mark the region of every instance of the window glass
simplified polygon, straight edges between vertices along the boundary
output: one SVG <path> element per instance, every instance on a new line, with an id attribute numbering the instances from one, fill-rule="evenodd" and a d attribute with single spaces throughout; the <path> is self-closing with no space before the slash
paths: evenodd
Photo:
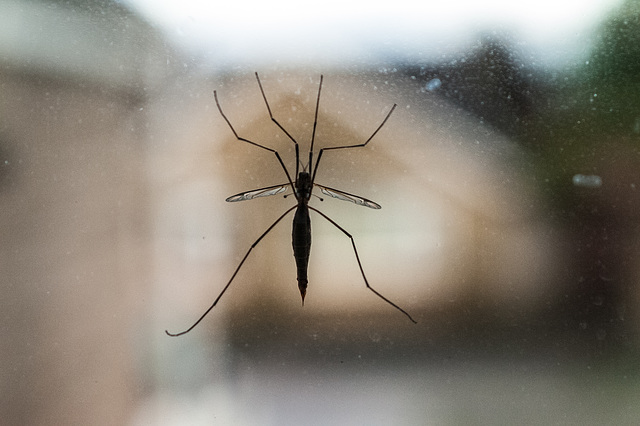
<path id="1" fill-rule="evenodd" d="M 0 6 L 0 250 L 3 332 L 0 416 L 9 424 L 635 424 L 640 419 L 638 357 L 640 322 L 640 135 L 640 10 L 634 0 L 479 2 L 322 3 L 264 2 L 6 0 Z M 292 242 L 310 249 L 304 298 L 302 292 Z M 293 236 L 294 216 L 304 219 L 307 204 L 312 233 Z M 301 184 L 307 174 L 316 186 L 306 199 Z"/>

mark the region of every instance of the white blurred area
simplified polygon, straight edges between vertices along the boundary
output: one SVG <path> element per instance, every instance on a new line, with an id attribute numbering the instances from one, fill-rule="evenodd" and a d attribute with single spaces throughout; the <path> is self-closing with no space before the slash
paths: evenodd
<path id="1" fill-rule="evenodd" d="M 551 0 L 525 0 L 517 2 L 505 0 L 487 0 L 423 1 L 401 0 L 396 2 L 359 0 L 348 2 L 333 0 L 312 4 L 289 0 L 228 2 L 219 4 L 205 0 L 125 0 L 129 4 L 161 29 L 174 42 L 216 67 L 222 66 L 218 58 L 237 64 L 267 65 L 278 61 L 315 66 L 319 64 L 340 67 L 361 63 L 363 59 L 370 63 L 387 59 L 390 55 L 401 61 L 432 61 L 461 54 L 476 44 L 479 33 L 493 31 L 510 33 L 526 46 L 526 50 L 544 65 L 557 65 L 578 60 L 589 50 L 588 36 L 606 13 L 620 4 L 622 0 L 573 0 L 560 2 Z"/>
<path id="2" fill-rule="evenodd" d="M 545 212 L 547 208 L 528 163 L 528 152 L 482 121 L 395 69 L 388 59 L 408 61 L 454 55 L 477 44 L 478 35 L 496 26 L 524 39 L 542 63 L 580 59 L 585 47 L 574 48 L 617 2 L 455 2 L 388 4 L 231 3 L 212 10 L 206 2 L 24 2 L 8 0 L 0 4 L 0 176 L 3 345 L 0 424 L 249 424 L 540 424 L 629 422 L 640 415 L 634 404 L 638 382 L 603 383 L 582 364 L 572 364 L 571 357 L 580 345 L 554 353 L 536 349 L 559 346 L 564 335 L 551 325 L 548 334 L 505 342 L 491 328 L 509 326 L 509 335 L 528 335 L 529 316 L 563 295 L 568 250 L 563 230 Z M 253 251 L 218 307 L 189 335 L 172 339 L 163 330 L 181 331 L 194 322 L 217 296 L 250 246 L 295 201 L 278 196 L 228 205 L 223 199 L 238 192 L 285 182 L 286 178 L 274 155 L 236 140 L 215 106 L 213 90 L 239 135 L 277 149 L 292 173 L 296 163 L 291 143 L 270 120 L 253 72 L 258 70 L 273 113 L 301 145 L 301 162 L 306 163 L 320 73 L 324 75 L 316 139 L 317 147 L 364 142 L 378 126 L 394 103 L 399 107 L 366 148 L 325 152 L 317 182 L 371 199 L 383 205 L 379 212 L 328 198 L 310 201 L 353 235 L 369 284 L 417 318 L 417 326 L 366 289 L 348 237 L 312 211 L 313 240 L 307 298 L 301 307 L 291 246 L 291 215 L 283 220 Z M 484 329 L 477 311 L 491 312 L 492 322 Z"/>

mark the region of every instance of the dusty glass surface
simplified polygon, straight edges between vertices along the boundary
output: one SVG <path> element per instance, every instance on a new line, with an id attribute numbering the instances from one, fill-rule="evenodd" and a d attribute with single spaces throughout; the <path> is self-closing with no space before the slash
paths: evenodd
<path id="1" fill-rule="evenodd" d="M 640 419 L 639 333 L 640 329 L 640 91 L 640 10 L 635 1 L 525 2 L 368 3 L 364 4 L 232 3 L 211 8 L 200 2 L 33 1 L 7 0 L 0 4 L 0 189 L 2 360 L 0 416 L 3 424 L 333 424 L 637 424 Z M 271 119 L 254 73 L 258 73 L 273 116 L 300 145 L 300 169 L 307 165 L 321 74 L 323 79 L 315 137 L 314 162 L 321 148 L 364 143 L 397 106 L 366 147 L 324 151 L 315 182 L 369 199 L 383 206 L 374 210 L 315 192 L 309 203 L 353 236 L 369 285 L 414 317 L 417 325 L 366 288 L 350 239 L 323 216 L 311 211 L 312 235 L 308 290 L 302 307 L 291 243 L 291 213 L 254 246 L 222 300 L 194 330 L 177 338 L 164 333 L 184 331 L 214 302 L 251 246 L 296 200 L 283 194 L 226 204 L 228 195 L 288 182 L 275 154 L 237 139 L 217 108 L 213 91 L 238 136 L 277 151 L 295 180 L 295 144 Z"/>

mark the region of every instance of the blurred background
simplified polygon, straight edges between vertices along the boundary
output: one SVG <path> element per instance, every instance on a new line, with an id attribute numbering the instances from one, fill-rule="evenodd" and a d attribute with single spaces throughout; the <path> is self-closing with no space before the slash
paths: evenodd
<path id="1" fill-rule="evenodd" d="M 585 424 L 639 424 L 640 409 L 640 7 L 636 0 L 431 2 L 234 2 L 123 0 L 1 0 L 0 5 L 0 321 L 0 425 L 80 424 L 163 425 L 399 424 L 406 425 Z M 239 192 L 286 182 L 286 176 L 272 153 L 238 141 L 218 112 L 212 91 L 240 136 L 278 150 L 291 174 L 295 169 L 294 145 L 270 120 L 254 74 L 257 70 L 274 115 L 300 144 L 303 163 L 307 160 L 320 75 L 324 75 L 315 148 L 362 143 L 375 131 L 395 103 L 399 106 L 366 148 L 325 152 L 316 182 L 377 201 L 383 209 L 373 210 L 330 198 L 310 202 L 352 234 L 370 284 L 417 319 L 416 325 L 366 289 L 348 237 L 312 211 L 313 240 L 305 305 L 301 307 L 291 246 L 291 215 L 286 218 L 256 246 L 218 306 L 189 334 L 174 339 L 164 334 L 187 329 L 213 302 L 251 245 L 295 200 L 277 196 L 230 204 L 224 198 Z"/>

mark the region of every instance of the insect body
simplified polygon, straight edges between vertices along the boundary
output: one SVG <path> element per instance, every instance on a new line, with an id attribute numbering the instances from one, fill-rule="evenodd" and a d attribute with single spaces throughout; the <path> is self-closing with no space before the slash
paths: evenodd
<path id="1" fill-rule="evenodd" d="M 297 281 L 303 304 L 305 299 L 307 285 L 308 281 L 307 276 L 307 271 L 311 245 L 311 225 L 308 206 L 307 204 L 311 195 L 312 187 L 311 177 L 308 172 L 304 171 L 299 173 L 296 183 L 296 194 L 298 198 L 298 202 L 293 222 L 292 239 L 293 250 L 297 268 Z"/>
<path id="2" fill-rule="evenodd" d="M 294 144 L 296 159 L 296 165 L 295 182 L 291 177 L 279 154 L 276 150 L 244 138 L 240 137 L 222 110 L 215 90 L 214 95 L 215 101 L 220 113 L 237 139 L 273 153 L 276 157 L 287 177 L 287 183 L 247 191 L 228 197 L 226 202 L 235 202 L 284 193 L 291 188 L 297 204 L 285 211 L 251 246 L 243 258 L 226 285 L 213 303 L 192 326 L 182 332 L 174 334 L 164 330 L 169 336 L 179 336 L 187 333 L 200 323 L 204 318 L 216 305 L 228 288 L 253 249 L 287 214 L 296 209 L 293 221 L 292 238 L 293 250 L 297 268 L 297 278 L 299 290 L 304 304 L 308 281 L 307 271 L 311 245 L 311 227 L 309 210 L 313 210 L 336 227 L 350 239 L 358 265 L 367 288 L 384 301 L 407 316 L 412 322 L 417 323 L 407 312 L 381 294 L 370 286 L 364 272 L 358 253 L 355 242 L 351 234 L 326 215 L 308 204 L 314 187 L 318 187 L 322 194 L 345 201 L 349 201 L 361 206 L 377 209 L 382 208 L 377 203 L 362 197 L 315 183 L 315 179 L 319 164 L 324 152 L 330 150 L 354 148 L 366 146 L 384 125 L 393 112 L 397 105 L 395 103 L 382 122 L 369 138 L 362 144 L 329 147 L 321 148 L 313 165 L 314 144 L 323 76 L 320 77 L 308 163 L 300 172 L 299 144 L 273 116 L 257 72 L 256 78 L 271 120 L 279 127 Z"/>

